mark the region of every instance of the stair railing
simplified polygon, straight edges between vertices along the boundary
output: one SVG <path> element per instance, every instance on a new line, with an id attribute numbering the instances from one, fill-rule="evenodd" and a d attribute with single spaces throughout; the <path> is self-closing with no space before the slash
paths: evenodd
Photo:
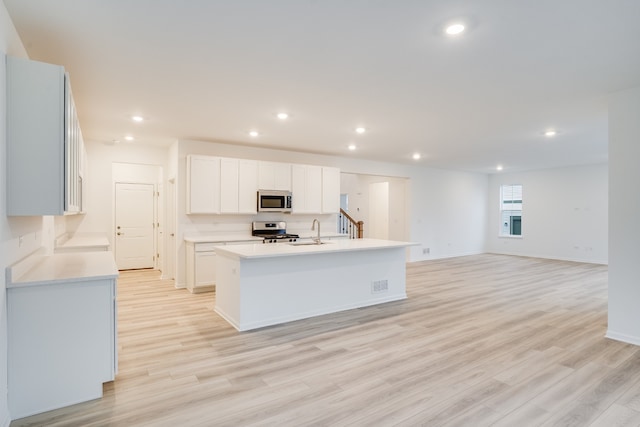
<path id="1" fill-rule="evenodd" d="M 338 227 L 340 233 L 348 234 L 350 239 L 356 239 L 363 238 L 363 228 L 364 222 L 355 220 L 345 211 L 341 207 L 340 212 L 338 219 L 339 223 Z"/>

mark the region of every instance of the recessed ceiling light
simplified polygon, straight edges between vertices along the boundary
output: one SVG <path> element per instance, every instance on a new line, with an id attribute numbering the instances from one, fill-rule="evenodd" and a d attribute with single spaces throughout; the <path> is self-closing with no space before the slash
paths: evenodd
<path id="1" fill-rule="evenodd" d="M 418 153 L 414 153 L 412 157 L 415 160 L 419 160 L 421 157 L 422 156 Z"/>
<path id="2" fill-rule="evenodd" d="M 277 118 L 281 120 L 285 120 L 289 117 L 288 113 L 282 112 L 277 114 Z"/>
<path id="3" fill-rule="evenodd" d="M 349 150 L 352 151 L 356 150 L 356 148 L 357 148 L 355 144 L 350 144 L 348 147 Z"/>
<path id="4" fill-rule="evenodd" d="M 355 129 L 355 132 L 359 134 L 362 134 L 366 132 L 366 129 L 363 127 L 359 127 Z"/>
<path id="5" fill-rule="evenodd" d="M 132 116 L 131 119 L 135 122 L 140 122 L 144 121 L 144 118 L 141 116 Z"/>
<path id="6" fill-rule="evenodd" d="M 124 135 L 124 139 L 127 141 L 133 141 L 134 139 L 134 137 L 129 135 L 125 136 Z"/>
<path id="7" fill-rule="evenodd" d="M 498 165 L 496 168 L 497 171 L 501 171 L 503 170 L 503 166 L 502 165 Z"/>
<path id="8" fill-rule="evenodd" d="M 547 137 L 552 137 L 556 135 L 557 133 L 557 131 L 553 130 L 548 130 L 543 134 Z"/>
<path id="9" fill-rule="evenodd" d="M 249 136 L 254 137 L 258 137 L 259 135 L 260 134 L 256 131 L 250 131 L 249 134 Z"/>
<path id="10" fill-rule="evenodd" d="M 457 35 L 461 33 L 465 30 L 465 26 L 463 24 L 459 23 L 455 23 L 448 26 L 447 26 L 445 30 L 446 34 L 451 35 Z"/>

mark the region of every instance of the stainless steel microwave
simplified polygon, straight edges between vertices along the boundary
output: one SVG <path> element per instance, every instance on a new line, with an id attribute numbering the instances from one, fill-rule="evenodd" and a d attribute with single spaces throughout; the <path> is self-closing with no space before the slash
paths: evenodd
<path id="1" fill-rule="evenodd" d="M 283 212 L 290 213 L 292 209 L 292 195 L 290 191 L 272 190 L 258 190 L 257 204 L 258 212 Z"/>

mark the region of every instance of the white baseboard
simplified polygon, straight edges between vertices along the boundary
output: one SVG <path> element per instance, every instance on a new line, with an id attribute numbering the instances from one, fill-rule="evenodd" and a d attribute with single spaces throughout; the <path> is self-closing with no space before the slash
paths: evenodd
<path id="1" fill-rule="evenodd" d="M 410 263 L 437 260 L 453 258 L 483 254 L 488 252 L 477 252 L 466 252 L 454 254 L 442 255 L 432 255 L 415 259 L 411 259 L 406 262 Z"/>
<path id="2" fill-rule="evenodd" d="M 604 337 L 611 339 L 635 345 L 640 346 L 640 337 L 624 334 L 609 330 L 608 329 Z"/>
<path id="3" fill-rule="evenodd" d="M 490 254 L 505 255 L 525 257 L 545 259 L 563 261 L 583 263 L 603 265 L 608 265 L 608 260 L 588 259 L 576 257 L 560 257 L 547 255 L 533 254 L 527 254 L 507 252 L 497 251 L 488 251 L 484 253 Z"/>
<path id="4" fill-rule="evenodd" d="M 174 287 L 177 289 L 184 289 L 186 288 L 186 284 L 175 282 Z"/>

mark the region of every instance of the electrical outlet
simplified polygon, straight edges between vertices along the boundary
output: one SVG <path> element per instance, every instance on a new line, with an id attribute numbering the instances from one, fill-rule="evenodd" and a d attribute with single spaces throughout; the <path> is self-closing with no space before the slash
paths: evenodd
<path id="1" fill-rule="evenodd" d="M 423 248 L 423 254 L 430 254 L 430 248 Z"/>
<path id="2" fill-rule="evenodd" d="M 23 241 L 24 236 L 19 236 L 19 247 L 22 247 Z"/>

